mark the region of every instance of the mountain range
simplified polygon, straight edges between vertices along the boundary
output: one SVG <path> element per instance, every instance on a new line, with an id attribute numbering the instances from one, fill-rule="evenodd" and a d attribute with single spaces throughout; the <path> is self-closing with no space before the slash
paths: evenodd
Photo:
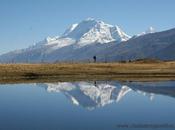
<path id="1" fill-rule="evenodd" d="M 72 25 L 60 36 L 48 37 L 41 41 L 31 46 L 24 49 L 17 50 L 0 55 L 0 63 L 34 63 L 47 62 L 51 63 L 68 61 L 71 62 L 75 62 L 79 61 L 84 62 L 91 62 L 93 57 L 96 56 L 98 62 L 111 62 L 123 60 L 132 60 L 144 58 L 156 58 L 162 60 L 175 60 L 175 54 L 174 52 L 175 48 L 175 29 L 173 29 L 161 32 L 157 32 L 151 27 L 146 31 L 136 35 L 132 36 L 132 37 L 127 34 L 118 26 L 111 25 L 99 20 L 91 19 L 93 18 L 89 18 L 77 23 Z"/>

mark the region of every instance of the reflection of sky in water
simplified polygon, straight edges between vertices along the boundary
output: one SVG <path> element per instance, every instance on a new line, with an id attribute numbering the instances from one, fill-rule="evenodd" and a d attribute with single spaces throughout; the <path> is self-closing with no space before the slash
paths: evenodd
<path id="1" fill-rule="evenodd" d="M 23 129 L 27 128 L 34 129 L 92 129 L 118 129 L 114 126 L 121 123 L 165 123 L 175 123 L 174 112 L 175 114 L 175 81 L 169 82 L 147 83 L 129 82 L 125 83 L 113 82 L 81 82 L 71 83 L 37 84 L 4 85 L 0 85 L 0 128 L 9 129 Z"/>

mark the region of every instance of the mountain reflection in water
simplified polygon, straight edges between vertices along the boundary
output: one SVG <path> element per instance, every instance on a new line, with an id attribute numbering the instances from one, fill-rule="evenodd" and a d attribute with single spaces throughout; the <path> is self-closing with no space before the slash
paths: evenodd
<path id="1" fill-rule="evenodd" d="M 131 91 L 142 94 L 142 95 L 147 96 L 152 100 L 153 100 L 155 95 L 163 95 L 173 97 L 175 97 L 175 81 L 171 81 L 151 82 L 125 82 L 105 81 L 96 81 L 94 82 L 72 82 L 74 83 L 68 82 L 48 83 L 41 84 L 37 84 L 38 86 L 43 87 L 49 92 L 54 92 L 63 93 L 74 105 L 81 106 L 90 110 L 94 109 L 98 107 L 103 107 L 108 104 L 115 102 L 119 102 L 126 95 Z"/>

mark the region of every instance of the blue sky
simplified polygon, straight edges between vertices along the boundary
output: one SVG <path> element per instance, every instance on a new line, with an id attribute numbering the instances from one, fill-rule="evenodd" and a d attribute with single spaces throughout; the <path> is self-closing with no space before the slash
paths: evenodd
<path id="1" fill-rule="evenodd" d="M 0 0 L 0 54 L 16 49 L 25 48 L 34 43 L 39 41 L 48 36 L 56 36 L 62 34 L 69 25 L 79 22 L 84 19 L 91 17 L 100 20 L 102 20 L 107 23 L 117 25 L 121 27 L 127 34 L 132 35 L 139 33 L 145 30 L 149 27 L 152 26 L 158 31 L 166 30 L 171 28 L 175 28 L 175 0 Z"/>

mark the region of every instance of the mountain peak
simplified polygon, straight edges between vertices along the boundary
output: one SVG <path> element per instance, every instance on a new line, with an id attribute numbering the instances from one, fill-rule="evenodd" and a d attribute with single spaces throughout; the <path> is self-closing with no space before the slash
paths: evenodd
<path id="1" fill-rule="evenodd" d="M 98 24 L 103 23 L 105 23 L 101 20 L 99 20 L 94 18 L 88 17 L 90 18 L 87 18 L 81 21 L 80 23 L 83 22 L 89 22 Z"/>
<path id="2" fill-rule="evenodd" d="M 120 43 L 120 42 L 129 40 L 130 36 L 129 36 L 120 29 L 119 26 L 116 26 L 108 24 L 100 20 L 97 20 L 93 18 L 88 18 L 78 23 L 73 24 L 59 37 L 47 37 L 43 40 L 35 44 L 38 46 L 39 44 L 39 47 L 43 45 L 55 45 L 56 47 L 57 48 L 67 46 L 73 44 L 78 45 L 78 47 L 80 47 L 91 44 L 97 43 L 101 43 L 101 44 L 115 41 L 116 43 Z"/>
<path id="3" fill-rule="evenodd" d="M 155 29 L 152 27 L 150 27 L 146 30 L 146 34 L 151 33 L 155 33 Z"/>
<path id="4" fill-rule="evenodd" d="M 88 18 L 84 20 L 77 24 L 74 24 L 69 27 L 65 32 L 64 34 L 63 32 L 62 38 L 66 38 L 67 37 L 72 38 L 76 40 L 78 45 L 82 46 L 93 43 L 106 43 L 110 42 L 115 41 L 119 42 L 128 40 L 131 37 L 129 36 L 121 30 L 118 26 L 114 26 L 106 23 L 100 20 L 97 20 L 93 18 Z"/>
<path id="5" fill-rule="evenodd" d="M 82 21 L 97 21 L 95 18 L 89 17 L 84 20 Z"/>
<path id="6" fill-rule="evenodd" d="M 156 32 L 154 28 L 153 27 L 149 27 L 147 30 L 139 34 L 133 36 L 133 38 L 134 38 L 148 34 L 153 33 L 155 33 Z"/>
<path id="7" fill-rule="evenodd" d="M 120 43 L 120 42 L 129 40 L 130 38 L 131 37 L 124 32 L 122 30 L 119 26 L 116 26 L 108 24 L 100 20 L 97 20 L 93 18 L 88 18 L 78 23 L 73 24 L 59 37 L 47 37 L 43 40 L 35 44 L 40 45 L 49 45 L 54 44 L 58 47 L 61 47 L 66 46 L 71 44 L 75 44 L 79 46 L 79 47 L 84 46 L 89 44 L 98 43 L 107 43 L 115 41 L 116 43 Z M 65 45 L 62 45 L 63 44 Z"/>

